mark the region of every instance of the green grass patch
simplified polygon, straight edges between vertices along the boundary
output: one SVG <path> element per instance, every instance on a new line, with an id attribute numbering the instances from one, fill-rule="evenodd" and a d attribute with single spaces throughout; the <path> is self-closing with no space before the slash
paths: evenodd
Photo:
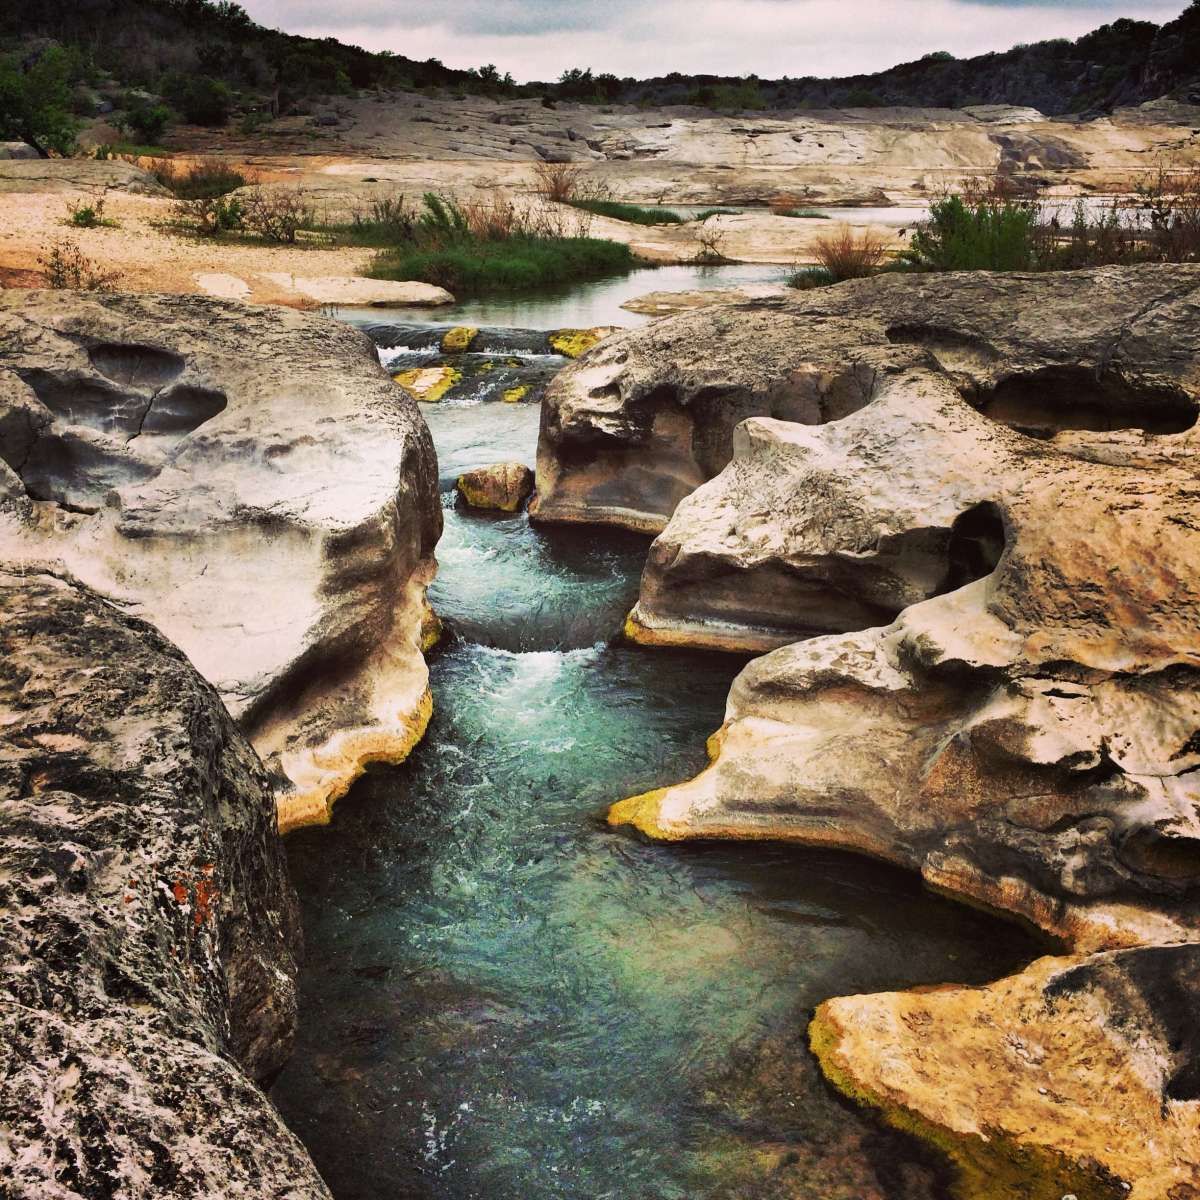
<path id="1" fill-rule="evenodd" d="M 797 209 L 793 208 L 780 211 L 774 211 L 774 215 L 792 218 L 815 219 L 821 219 L 825 220 L 832 219 L 829 214 L 809 209 Z"/>
<path id="2" fill-rule="evenodd" d="M 738 210 L 726 208 L 715 207 L 701 211 L 693 218 L 695 222 L 702 223 L 712 217 L 726 215 L 740 215 Z"/>
<path id="3" fill-rule="evenodd" d="M 597 215 L 640 225 L 682 224 L 684 219 L 670 210 L 655 207 L 649 208 L 621 202 L 591 199 L 573 199 L 568 202 L 574 207 Z"/>
<path id="4" fill-rule="evenodd" d="M 379 253 L 368 272 L 372 277 L 395 280 L 418 280 L 446 288 L 460 299 L 489 294 L 533 291 L 628 272 L 637 264 L 628 245 L 592 238 L 547 238 L 529 237 L 492 241 L 460 242 L 432 248 L 400 247 Z"/>

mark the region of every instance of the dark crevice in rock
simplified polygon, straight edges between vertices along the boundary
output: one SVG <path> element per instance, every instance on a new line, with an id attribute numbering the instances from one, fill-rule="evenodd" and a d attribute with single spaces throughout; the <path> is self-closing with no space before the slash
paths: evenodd
<path id="1" fill-rule="evenodd" d="M 1098 374 L 1088 366 L 1064 365 L 1043 368 L 1030 373 L 1010 375 L 970 399 L 983 414 L 1032 437 L 1047 438 L 1066 430 L 1105 432 L 1135 428 L 1151 434 L 1178 434 L 1193 428 L 1200 413 L 1200 404 L 1181 387 L 1126 379 L 1114 373 Z"/>
<path id="2" fill-rule="evenodd" d="M 1003 515 L 998 505 L 988 500 L 974 506 L 959 515 L 953 523 L 946 549 L 947 565 L 946 576 L 937 594 L 950 592 L 991 574 L 998 566 L 1005 549 L 1007 537 Z"/>

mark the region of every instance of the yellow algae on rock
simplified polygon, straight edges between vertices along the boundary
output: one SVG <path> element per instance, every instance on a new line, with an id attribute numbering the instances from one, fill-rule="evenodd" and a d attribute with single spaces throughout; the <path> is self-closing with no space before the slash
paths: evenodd
<path id="1" fill-rule="evenodd" d="M 507 403 L 517 403 L 524 399 L 531 389 L 526 385 L 519 385 L 503 392 L 503 400 Z"/>
<path id="2" fill-rule="evenodd" d="M 595 327 L 588 329 L 562 329 L 551 332 L 548 336 L 549 343 L 557 353 L 575 360 L 614 331 L 611 327 Z"/>
<path id="3" fill-rule="evenodd" d="M 458 326 L 447 331 L 441 341 L 441 351 L 446 354 L 457 354 L 467 352 L 480 331 L 476 327 Z"/>
<path id="4" fill-rule="evenodd" d="M 426 688 L 413 714 L 397 714 L 394 726 L 390 729 L 377 726 L 342 731 L 317 751 L 310 752 L 307 772 L 316 782 L 310 789 L 294 791 L 277 797 L 278 830 L 281 836 L 301 827 L 329 824 L 335 802 L 344 796 L 370 765 L 384 763 L 396 765 L 404 761 L 424 736 L 433 712 L 432 693 Z"/>
<path id="5" fill-rule="evenodd" d="M 444 397 L 446 393 L 462 379 L 462 372 L 450 366 L 414 368 L 398 372 L 391 377 L 415 400 L 429 403 L 438 401 Z"/>
<path id="6" fill-rule="evenodd" d="M 658 840 L 679 840 L 679 835 L 669 832 L 659 825 L 658 820 L 661 802 L 669 789 L 659 788 L 624 800 L 612 805 L 608 811 L 606 821 L 611 826 L 630 825 L 648 837 Z"/>

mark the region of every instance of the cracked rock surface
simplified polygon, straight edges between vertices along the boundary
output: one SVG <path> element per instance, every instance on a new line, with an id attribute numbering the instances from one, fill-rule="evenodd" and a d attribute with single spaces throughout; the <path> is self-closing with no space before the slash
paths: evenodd
<path id="1" fill-rule="evenodd" d="M 56 575 L 0 569 L 0 862 L 0 1193 L 15 1200 L 158 1195 L 185 1198 L 328 1200 L 328 1193 L 305 1152 L 254 1081 L 270 1079 L 289 1055 L 295 1022 L 295 955 L 299 942 L 298 913 L 277 835 L 269 779 L 216 693 L 179 652 L 148 624 L 125 615 L 87 589 Z"/>
<path id="2" fill-rule="evenodd" d="M 834 289 L 815 300 L 692 313 L 604 345 L 577 366 L 559 409 L 565 428 L 604 430 L 630 455 L 654 442 L 637 431 L 637 406 L 616 401 L 671 377 L 694 399 L 704 367 L 684 331 L 705 330 L 708 361 L 731 363 L 735 384 L 763 397 L 791 385 L 792 412 L 731 423 L 734 405 L 710 404 L 682 446 L 729 444 L 720 472 L 681 500 L 652 550 L 628 633 L 641 642 L 766 651 L 736 678 L 708 768 L 694 779 L 619 803 L 609 817 L 658 838 L 771 838 L 852 849 L 917 870 L 930 886 L 1032 923 L 1061 941 L 1062 953 L 985 988 L 837 998 L 820 1006 L 810 1036 L 829 1077 L 846 1093 L 934 1143 L 955 1163 L 959 1196 L 1188 1198 L 1200 1194 L 1200 1045 L 1193 1033 L 1200 989 L 1200 498 L 1194 423 L 1200 397 L 1200 267 L 1154 267 L 1043 277 L 886 278 Z M 613 391 L 598 398 L 578 383 L 590 372 Z M 665 477 L 648 453 L 645 474 Z"/>
<path id="3" fill-rule="evenodd" d="M 0 561 L 42 564 L 71 574 L 152 622 L 185 652 L 243 725 L 275 776 L 282 828 L 328 819 L 329 808 L 370 760 L 401 760 L 423 732 L 430 706 L 421 645 L 427 610 L 424 595 L 441 526 L 433 446 L 415 405 L 385 376 L 365 335 L 316 316 L 199 298 L 13 292 L 0 294 Z"/>

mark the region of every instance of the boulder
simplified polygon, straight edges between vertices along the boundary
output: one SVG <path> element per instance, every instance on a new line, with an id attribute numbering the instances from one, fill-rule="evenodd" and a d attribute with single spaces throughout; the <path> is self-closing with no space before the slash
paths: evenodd
<path id="1" fill-rule="evenodd" d="M 706 769 L 694 779 L 618 803 L 609 818 L 657 838 L 779 839 L 858 851 L 918 871 L 929 887 L 1031 923 L 1058 939 L 1062 954 L 988 988 L 832 999 L 819 1009 L 811 1040 L 830 1078 L 852 1098 L 877 1106 L 892 1123 L 927 1137 L 956 1163 L 958 1196 L 1187 1198 L 1200 1186 L 1200 1043 L 1192 1033 L 1200 991 L 1200 517 L 1195 422 L 1200 395 L 1200 267 L 1100 271 L 1059 278 L 959 276 L 957 313 L 941 279 L 879 280 L 831 292 L 808 312 L 808 368 L 788 344 L 779 368 L 811 386 L 808 412 L 787 421 L 757 416 L 736 428 L 724 470 L 681 501 L 651 553 L 628 632 L 639 641 L 767 652 L 738 675 Z M 723 321 L 730 333 L 760 330 L 737 308 L 662 322 Z M 679 375 L 679 362 L 636 362 L 642 379 Z M 791 304 L 779 309 L 781 333 L 795 335 L 798 315 Z M 714 359 L 744 360 L 720 342 L 707 346 Z"/>
<path id="2" fill-rule="evenodd" d="M 431 710 L 422 645 L 428 609 L 424 597 L 441 523 L 434 448 L 415 406 L 386 376 L 366 335 L 314 315 L 200 298 L 25 292 L 0 296 L 0 560 L 42 565 L 72 574 L 160 628 L 216 688 L 271 769 L 277 787 L 281 829 L 327 820 L 330 807 L 370 761 L 402 759 L 421 735 Z"/>
<path id="3" fill-rule="evenodd" d="M 15 1200 L 61 1200 L 83 1196 L 228 1197 L 232 1200 L 328 1200 L 328 1193 L 307 1154 L 254 1081 L 270 1079 L 289 1055 L 295 1023 L 295 953 L 299 945 L 298 911 L 278 838 L 269 778 L 214 690 L 158 632 L 65 577 L 33 570 L 0 570 L 0 702 L 5 732 L 0 752 L 0 1109 L 0 1190 Z"/>
<path id="4" fill-rule="evenodd" d="M 0 160 L 35 160 L 41 157 L 33 147 L 19 141 L 0 142 Z"/>
<path id="5" fill-rule="evenodd" d="M 534 479 L 533 471 L 520 462 L 506 462 L 474 470 L 459 476 L 457 480 L 457 491 L 471 508 L 496 510 L 513 513 L 518 511 L 533 491 Z"/>

